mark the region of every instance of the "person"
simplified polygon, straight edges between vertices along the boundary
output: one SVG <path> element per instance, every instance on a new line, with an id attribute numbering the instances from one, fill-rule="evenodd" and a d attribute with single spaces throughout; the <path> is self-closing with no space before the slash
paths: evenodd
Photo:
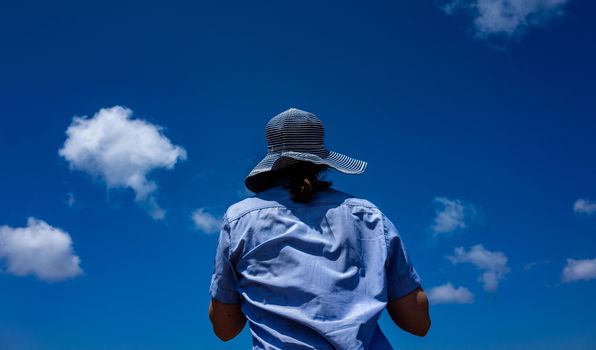
<path id="1" fill-rule="evenodd" d="M 248 320 L 253 342 L 253 349 L 374 349 L 393 349 L 377 323 L 382 312 L 385 308 L 397 326 L 415 335 L 424 336 L 430 328 L 428 304 L 420 279 L 409 258 L 397 229 L 381 210 L 369 201 L 332 188 L 324 176 L 331 168 L 347 174 L 362 174 L 368 164 L 327 149 L 324 145 L 324 129 L 321 120 L 311 113 L 296 109 L 289 109 L 272 118 L 266 126 L 267 154 L 246 177 L 245 186 L 256 194 L 230 206 L 224 216 L 218 243 L 210 289 L 211 299 L 209 314 L 215 334 L 226 342 L 240 333 Z"/>

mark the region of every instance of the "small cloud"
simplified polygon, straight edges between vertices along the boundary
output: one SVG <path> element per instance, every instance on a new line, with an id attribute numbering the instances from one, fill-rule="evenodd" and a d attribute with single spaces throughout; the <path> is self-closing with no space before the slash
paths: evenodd
<path id="1" fill-rule="evenodd" d="M 58 281 L 77 276 L 83 273 L 80 267 L 80 258 L 74 254 L 71 237 L 68 233 L 52 226 L 43 221 L 32 217 L 28 219 L 26 227 L 14 228 L 7 226 L 0 226 L 0 261 L 5 261 L 7 272 L 16 276 L 35 275 L 41 280 L 52 281 Z"/>
<path id="2" fill-rule="evenodd" d="M 562 282 L 572 282 L 582 280 L 589 280 L 596 279 L 596 258 L 592 259 L 579 260 L 571 259 L 567 259 L 567 263 L 562 273 Z"/>
<path id="3" fill-rule="evenodd" d="M 524 265 L 522 269 L 525 271 L 529 271 L 539 266 L 545 265 L 550 263 L 550 261 L 549 260 L 545 260 L 540 262 L 533 261 L 535 262 L 530 262 Z"/>
<path id="4" fill-rule="evenodd" d="M 476 245 L 471 247 L 469 251 L 467 251 L 462 247 L 455 248 L 453 256 L 446 257 L 454 264 L 469 263 L 484 271 L 479 277 L 479 281 L 483 283 L 485 291 L 490 292 L 495 292 L 498 288 L 499 282 L 504 279 L 507 274 L 511 271 L 507 264 L 508 258 L 501 252 L 495 252 L 487 250 L 481 245 Z"/>
<path id="5" fill-rule="evenodd" d="M 132 110 L 119 106 L 101 109 L 92 117 L 75 117 L 66 131 L 67 138 L 63 146 L 59 151 L 59 155 L 65 158 L 71 168 L 85 172 L 104 181 L 108 188 L 131 188 L 135 193 L 135 201 L 140 202 L 149 202 L 150 209 L 156 205 L 155 199 L 152 195 L 157 189 L 157 184 L 147 178 L 148 174 L 155 169 L 163 168 L 172 169 L 178 161 L 186 160 L 186 151 L 182 147 L 173 145 L 167 137 L 163 135 L 161 127 L 140 119 L 132 119 Z M 158 218 L 163 217 L 161 212 L 157 215 L 151 215 Z"/>
<path id="6" fill-rule="evenodd" d="M 434 199 L 436 216 L 435 216 L 433 224 L 431 228 L 436 233 L 446 233 L 454 231 L 459 228 L 466 228 L 466 219 L 475 214 L 475 209 L 473 205 L 469 204 L 465 204 L 460 200 L 453 200 L 443 197 L 435 197 Z"/>
<path id="7" fill-rule="evenodd" d="M 73 207 L 76 202 L 76 200 L 74 196 L 74 194 L 69 192 L 69 193 L 66 194 L 66 203 L 69 207 Z"/>
<path id="8" fill-rule="evenodd" d="M 428 296 L 432 304 L 468 304 L 474 302 L 474 294 L 466 288 L 461 286 L 456 288 L 450 283 L 446 284 L 431 288 L 428 293 Z"/>
<path id="9" fill-rule="evenodd" d="M 461 9 L 466 7 L 467 6 L 466 2 L 470 0 L 453 0 L 453 1 L 446 3 L 441 6 L 441 9 L 448 15 L 454 15 L 458 13 Z"/>
<path id="10" fill-rule="evenodd" d="M 149 215 L 155 220 L 162 220 L 166 217 L 165 216 L 166 213 L 164 209 L 158 207 L 158 208 L 151 209 L 149 212 Z"/>
<path id="11" fill-rule="evenodd" d="M 550 20 L 563 14 L 563 7 L 571 0 L 454 0 L 444 4 L 442 8 L 447 15 L 454 15 L 458 13 L 463 13 L 473 18 L 473 21 L 477 37 L 483 38 L 499 36 L 504 37 L 513 37 L 521 35 L 530 27 L 546 25 Z"/>
<path id="12" fill-rule="evenodd" d="M 575 201 L 574 206 L 574 212 L 576 213 L 590 215 L 596 213 L 596 201 L 593 201 L 585 199 L 579 199 Z"/>
<path id="13" fill-rule="evenodd" d="M 144 202 L 141 205 L 149 214 L 154 220 L 161 220 L 165 218 L 166 212 L 165 210 L 160 207 L 155 198 L 155 197 L 151 196 Z"/>
<path id="14" fill-rule="evenodd" d="M 215 233 L 219 232 L 222 224 L 222 220 L 218 217 L 205 211 L 203 207 L 194 211 L 192 215 L 192 219 L 197 229 L 207 234 Z"/>

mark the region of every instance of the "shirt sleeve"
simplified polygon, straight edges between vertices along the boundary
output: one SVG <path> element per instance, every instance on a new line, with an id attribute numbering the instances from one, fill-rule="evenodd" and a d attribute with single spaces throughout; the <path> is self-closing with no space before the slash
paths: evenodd
<path id="1" fill-rule="evenodd" d="M 417 288 L 421 287 L 421 281 L 419 275 L 413 267 L 402 240 L 397 229 L 394 225 L 387 217 L 383 215 L 385 236 L 388 249 L 388 254 L 385 267 L 386 271 L 387 281 L 388 300 L 396 299 L 406 295 Z"/>
<path id="2" fill-rule="evenodd" d="M 225 218 L 221 229 L 214 263 L 214 269 L 211 281 L 210 290 L 211 297 L 223 303 L 230 304 L 237 304 L 241 302 L 241 298 L 236 288 L 237 283 L 237 279 L 234 268 L 229 259 L 230 253 L 230 226 Z"/>

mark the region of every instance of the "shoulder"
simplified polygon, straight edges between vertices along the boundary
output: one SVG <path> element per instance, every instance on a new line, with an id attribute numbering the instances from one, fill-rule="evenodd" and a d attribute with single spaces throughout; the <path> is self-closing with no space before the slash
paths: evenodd
<path id="1" fill-rule="evenodd" d="M 349 193 L 334 189 L 330 189 L 329 197 L 331 198 L 330 203 L 337 207 L 345 207 L 348 211 L 357 212 L 361 212 L 380 213 L 380 209 L 374 203 L 369 200 L 359 196 Z"/>
<path id="2" fill-rule="evenodd" d="M 339 196 L 343 197 L 343 201 L 342 204 L 350 206 L 358 206 L 372 209 L 376 210 L 380 210 L 379 209 L 376 204 L 372 203 L 371 201 L 364 198 L 347 193 L 339 191 L 337 191 Z"/>
<path id="3" fill-rule="evenodd" d="M 297 203 L 292 201 L 286 188 L 280 187 L 276 187 L 244 199 L 229 206 L 224 217 L 229 223 L 251 212 L 261 209 L 278 207 L 279 208 L 327 206 L 343 206 L 358 207 L 378 212 L 380 213 L 379 208 L 372 202 L 364 198 L 332 188 L 326 190 L 316 194 L 312 201 L 306 204 Z"/>
<path id="4" fill-rule="evenodd" d="M 224 219 L 229 222 L 233 221 L 239 218 L 252 211 L 257 210 L 262 208 L 273 207 L 275 206 L 275 203 L 263 199 L 254 195 L 244 199 L 233 204 L 228 207 L 225 213 Z"/>
<path id="5" fill-rule="evenodd" d="M 239 201 L 229 206 L 224 216 L 229 222 L 233 221 L 249 213 L 260 209 L 278 207 L 285 207 L 290 199 L 289 194 L 283 187 L 274 187 Z"/>

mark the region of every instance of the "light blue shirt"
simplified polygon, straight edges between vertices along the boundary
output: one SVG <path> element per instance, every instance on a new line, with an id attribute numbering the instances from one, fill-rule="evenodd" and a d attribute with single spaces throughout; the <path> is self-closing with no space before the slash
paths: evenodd
<path id="1" fill-rule="evenodd" d="M 368 201 L 331 188 L 316 194 L 309 204 L 294 203 L 284 185 L 279 183 L 274 187 L 230 206 L 225 214 L 218 244 L 210 290 L 212 298 L 224 303 L 241 303 L 242 310 L 247 317 L 253 338 L 253 349 L 393 349 L 378 326 L 378 319 L 389 300 L 404 296 L 420 286 L 420 279 L 410 261 L 396 227 L 375 205 Z"/>

